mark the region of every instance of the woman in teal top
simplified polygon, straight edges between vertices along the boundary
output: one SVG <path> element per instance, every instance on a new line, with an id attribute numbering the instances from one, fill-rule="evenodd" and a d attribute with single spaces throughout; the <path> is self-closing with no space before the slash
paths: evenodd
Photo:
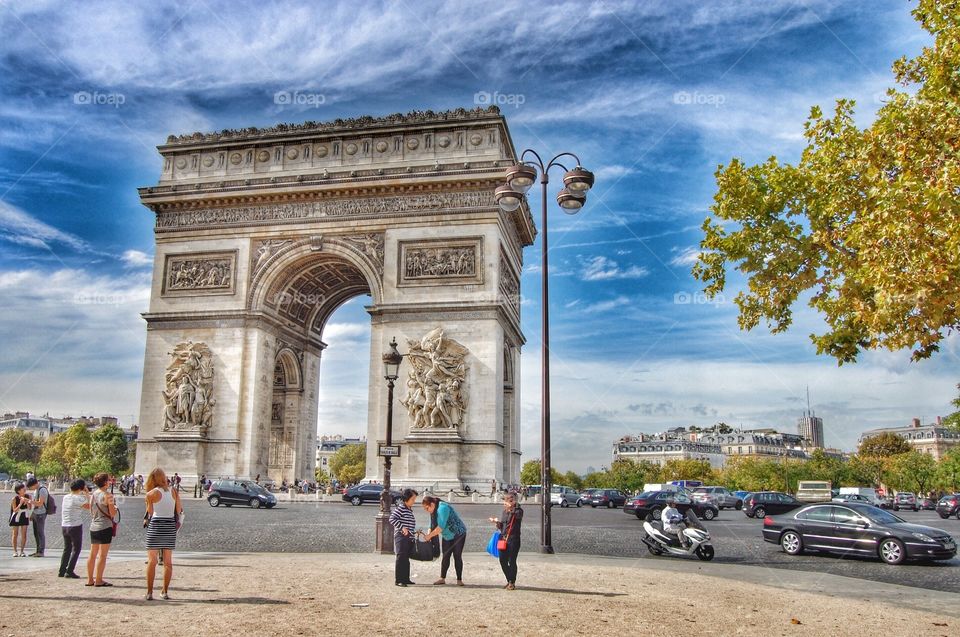
<path id="1" fill-rule="evenodd" d="M 427 541 L 439 535 L 442 537 L 442 548 L 441 577 L 433 584 L 438 585 L 444 585 L 447 572 L 449 568 L 451 556 L 453 557 L 457 578 L 457 586 L 464 586 L 462 578 L 463 564 L 462 554 L 464 549 L 467 528 L 452 506 L 432 496 L 425 496 L 422 501 L 423 508 L 431 515 L 431 520 L 436 513 L 436 526 L 423 538 Z"/>

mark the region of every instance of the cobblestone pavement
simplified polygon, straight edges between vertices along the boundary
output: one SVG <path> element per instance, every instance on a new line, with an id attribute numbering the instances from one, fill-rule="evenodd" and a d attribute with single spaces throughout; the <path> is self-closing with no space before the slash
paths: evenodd
<path id="1" fill-rule="evenodd" d="M 186 521 L 178 541 L 178 549 L 198 551 L 365 553 L 373 550 L 375 505 L 351 506 L 345 503 L 280 503 L 276 508 L 255 510 L 245 507 L 209 507 L 205 501 L 185 499 Z M 723 511 L 717 519 L 703 524 L 712 533 L 717 555 L 713 563 L 764 566 L 772 569 L 817 572 L 943 591 L 960 593 L 960 557 L 944 563 L 889 566 L 878 561 L 817 555 L 787 556 L 776 546 L 761 540 L 761 522 L 736 511 Z M 635 558 L 654 561 L 675 561 L 680 558 L 651 557 L 640 540 L 641 522 L 619 509 L 570 508 L 553 508 L 553 544 L 556 552 Z M 466 551 L 482 553 L 493 528 L 486 519 L 502 510 L 498 505 L 457 505 L 457 509 L 469 528 Z M 114 547 L 121 550 L 143 549 L 144 536 L 142 525 L 143 504 L 140 498 L 125 498 L 121 505 L 122 526 Z M 942 520 L 933 512 L 899 512 L 906 520 L 941 528 L 960 539 L 960 520 Z M 524 551 L 535 551 L 539 543 L 539 506 L 529 504 L 522 534 Z M 48 521 L 49 554 L 62 546 L 57 527 Z M 429 522 L 426 514 L 417 508 L 418 525 L 425 527 Z M 28 546 L 34 548 L 31 534 Z M 9 547 L 9 535 L 3 545 Z"/>

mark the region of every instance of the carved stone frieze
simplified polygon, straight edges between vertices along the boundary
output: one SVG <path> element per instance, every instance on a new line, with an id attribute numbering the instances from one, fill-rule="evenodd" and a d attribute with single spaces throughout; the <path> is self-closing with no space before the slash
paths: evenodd
<path id="1" fill-rule="evenodd" d="M 173 254 L 166 256 L 162 294 L 167 296 L 205 294 L 232 294 L 234 290 L 236 261 L 236 251 L 232 252 Z"/>
<path id="2" fill-rule="evenodd" d="M 463 425 L 467 407 L 467 400 L 464 387 L 468 368 L 466 358 L 469 352 L 463 345 L 445 336 L 442 328 L 436 328 L 419 340 L 408 340 L 409 350 L 407 358 L 411 365 L 407 381 L 408 394 L 400 401 L 407 409 L 411 422 L 411 429 L 457 429 Z"/>
<path id="3" fill-rule="evenodd" d="M 462 239 L 440 239 L 436 240 L 400 242 L 400 269 L 398 280 L 400 285 L 422 285 L 450 283 L 482 283 L 483 277 L 482 238 L 473 237 Z"/>
<path id="4" fill-rule="evenodd" d="M 276 204 L 165 211 L 158 212 L 156 227 L 159 231 L 209 226 L 253 225 L 262 222 L 272 223 L 331 217 L 370 216 L 383 216 L 406 213 L 432 213 L 449 210 L 496 208 L 492 190 L 477 191 L 461 191 L 348 199 L 328 199 Z"/>
<path id="5" fill-rule="evenodd" d="M 163 432 L 198 434 L 204 436 L 212 421 L 213 411 L 216 401 L 213 396 L 214 382 L 214 371 L 212 353 L 205 343 L 181 342 L 170 354 L 173 358 L 167 369 L 165 376 L 165 388 L 161 391 L 164 403 Z"/>

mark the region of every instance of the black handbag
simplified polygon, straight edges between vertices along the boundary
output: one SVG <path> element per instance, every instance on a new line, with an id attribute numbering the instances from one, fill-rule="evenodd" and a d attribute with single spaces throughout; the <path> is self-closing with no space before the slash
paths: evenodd
<path id="1" fill-rule="evenodd" d="M 420 540 L 419 538 L 412 539 L 413 545 L 409 558 L 416 561 L 433 561 L 435 558 L 432 542 Z"/>

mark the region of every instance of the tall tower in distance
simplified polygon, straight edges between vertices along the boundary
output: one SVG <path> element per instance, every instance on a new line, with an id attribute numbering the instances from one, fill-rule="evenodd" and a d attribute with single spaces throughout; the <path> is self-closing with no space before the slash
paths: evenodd
<path id="1" fill-rule="evenodd" d="M 807 387 L 807 409 L 804 416 L 798 420 L 798 432 L 800 436 L 810 441 L 811 446 L 815 448 L 824 448 L 824 444 L 823 421 L 812 412 L 810 408 L 809 387 Z"/>

